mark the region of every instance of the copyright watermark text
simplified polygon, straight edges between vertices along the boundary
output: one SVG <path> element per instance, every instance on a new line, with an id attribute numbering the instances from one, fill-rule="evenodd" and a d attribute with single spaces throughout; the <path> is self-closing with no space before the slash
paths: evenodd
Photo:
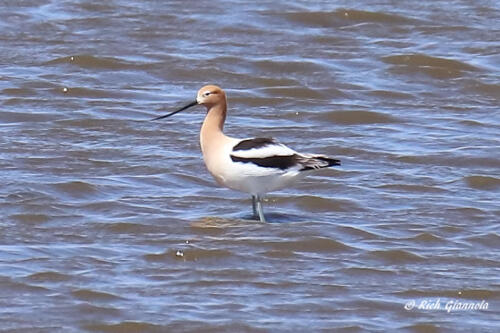
<path id="1" fill-rule="evenodd" d="M 484 300 L 478 301 L 451 299 L 444 300 L 440 298 L 436 298 L 434 299 L 428 299 L 410 300 L 405 303 L 404 309 L 408 311 L 414 310 L 427 311 L 444 311 L 448 313 L 455 312 L 475 311 L 488 310 L 489 303 Z"/>

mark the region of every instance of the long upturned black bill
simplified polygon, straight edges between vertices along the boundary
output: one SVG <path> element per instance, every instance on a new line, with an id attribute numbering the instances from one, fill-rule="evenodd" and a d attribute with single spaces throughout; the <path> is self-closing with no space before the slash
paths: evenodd
<path id="1" fill-rule="evenodd" d="M 196 100 L 186 105 L 179 109 L 168 114 L 164 115 L 151 119 L 152 121 L 155 120 L 163 119 L 185 110 L 189 108 L 198 104 Z"/>

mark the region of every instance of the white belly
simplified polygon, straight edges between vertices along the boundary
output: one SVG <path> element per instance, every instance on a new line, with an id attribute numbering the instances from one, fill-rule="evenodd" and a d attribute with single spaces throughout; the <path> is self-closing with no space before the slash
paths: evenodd
<path id="1" fill-rule="evenodd" d="M 216 172 L 210 171 L 217 182 L 221 185 L 231 189 L 256 195 L 262 195 L 266 193 L 278 190 L 286 187 L 305 176 L 305 172 L 291 171 L 287 172 L 279 169 L 259 167 L 250 163 L 237 163 L 231 162 L 231 167 L 223 170 L 212 170 Z"/>
<path id="2" fill-rule="evenodd" d="M 289 186 L 297 180 L 304 177 L 297 173 L 295 175 L 285 174 L 278 176 L 245 177 L 245 178 L 236 180 L 234 179 L 230 179 L 225 182 L 225 186 L 229 187 L 229 188 L 248 193 L 255 195 L 263 195 L 266 193 L 282 189 Z"/>

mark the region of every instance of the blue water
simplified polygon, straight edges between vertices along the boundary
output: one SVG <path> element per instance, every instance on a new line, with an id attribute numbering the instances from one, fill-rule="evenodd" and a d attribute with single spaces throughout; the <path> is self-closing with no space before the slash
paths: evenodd
<path id="1" fill-rule="evenodd" d="M 189 1 L 154 2 L 116 1 L 100 4 L 71 0 L 63 2 L 6 2 L 0 6 L 0 213 L 0 330 L 21 332 L 320 331 L 496 332 L 499 313 L 499 234 L 500 154 L 499 5 L 492 1 L 401 1 L 396 3 L 340 2 L 229 1 L 205 3 Z M 298 151 L 327 154 L 342 160 L 342 166 L 315 174 L 289 189 L 269 194 L 265 204 L 267 224 L 252 220 L 250 197 L 217 186 L 204 167 L 197 135 L 205 112 L 201 107 L 155 123 L 149 120 L 194 99 L 197 90 L 209 82 L 225 88 L 230 106 L 225 132 L 234 137 L 273 136 Z M 483 304 L 481 309 L 446 311 L 448 302 Z"/>

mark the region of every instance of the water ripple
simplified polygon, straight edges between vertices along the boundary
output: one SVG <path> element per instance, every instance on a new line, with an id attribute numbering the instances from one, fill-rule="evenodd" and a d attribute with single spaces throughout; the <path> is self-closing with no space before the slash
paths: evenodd
<path id="1" fill-rule="evenodd" d="M 394 4 L 353 2 L 267 1 L 244 4 L 233 0 L 189 5 L 181 1 L 117 1 L 97 3 L 47 0 L 4 3 L 0 12 L 0 168 L 2 172 L 0 199 L 0 331 L 71 332 L 260 331 L 475 331 L 495 331 L 499 278 L 498 224 L 499 154 L 498 4 L 484 0 L 461 2 L 404 1 Z M 156 123 L 149 120 L 192 100 L 201 84 L 215 83 L 227 90 L 229 109 L 225 132 L 233 137 L 272 136 L 299 151 L 332 155 L 342 160 L 342 167 L 318 172 L 294 186 L 269 195 L 264 204 L 269 224 L 253 219 L 250 196 L 218 187 L 204 167 L 198 134 L 205 112 L 202 106 Z M 435 300 L 488 301 L 490 309 L 449 314 L 443 311 L 404 308 L 409 301 Z"/>

